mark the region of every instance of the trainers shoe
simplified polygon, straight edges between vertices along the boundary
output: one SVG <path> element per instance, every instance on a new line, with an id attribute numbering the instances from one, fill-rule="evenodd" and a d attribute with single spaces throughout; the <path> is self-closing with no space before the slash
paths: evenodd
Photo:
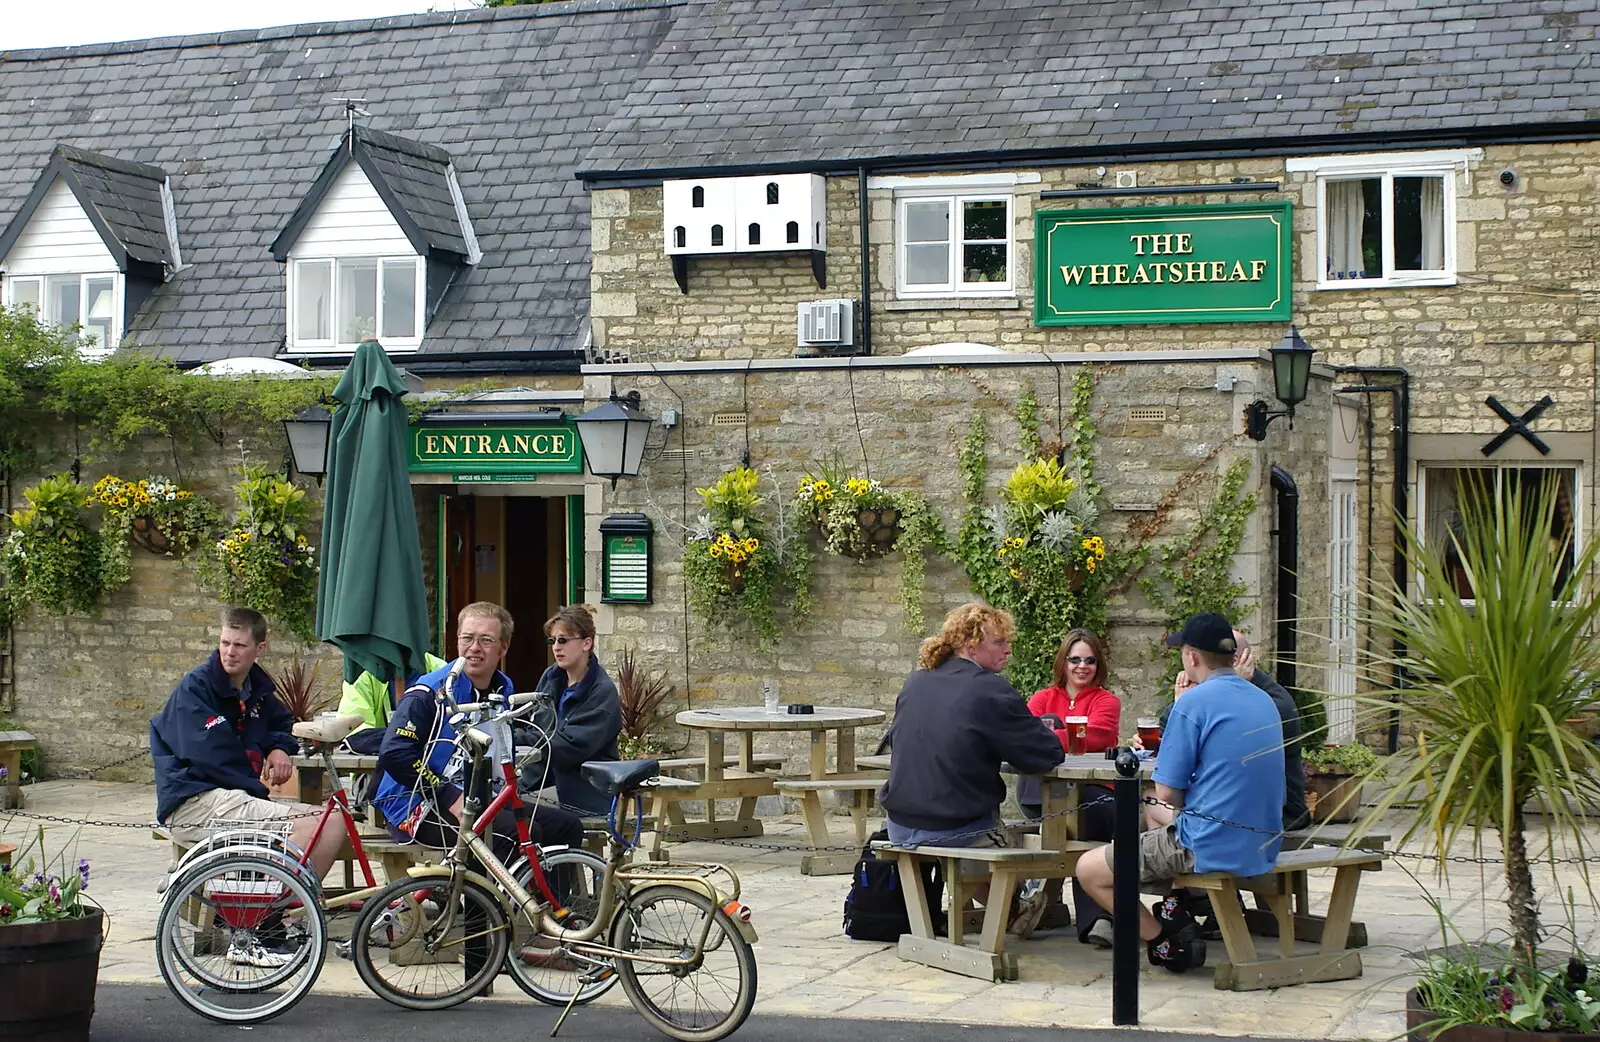
<path id="1" fill-rule="evenodd" d="M 1163 935 L 1170 933 L 1175 929 L 1193 923 L 1195 918 L 1189 907 L 1186 896 L 1181 893 L 1170 893 L 1162 900 L 1152 904 L 1151 913 L 1162 927 Z"/>
<path id="2" fill-rule="evenodd" d="M 226 956 L 227 961 L 235 965 L 245 965 L 265 969 L 276 969 L 284 967 L 293 961 L 294 956 L 288 953 L 269 950 L 253 938 L 247 941 L 232 941 Z"/>
<path id="3" fill-rule="evenodd" d="M 1162 936 L 1147 942 L 1148 961 L 1155 966 L 1161 966 L 1175 973 L 1182 973 L 1190 969 L 1203 967 L 1206 956 L 1206 943 L 1191 922 L 1169 933 L 1164 932 Z"/>
<path id="4" fill-rule="evenodd" d="M 1114 934 L 1112 921 L 1104 918 L 1099 918 L 1091 925 L 1083 941 L 1101 949 L 1111 950 L 1114 945 Z"/>
<path id="5" fill-rule="evenodd" d="M 1047 905 L 1048 898 L 1046 893 L 1041 889 L 1026 897 L 1021 898 L 1017 903 L 1017 908 L 1008 927 L 1008 932 L 1017 937 L 1023 939 L 1030 937 L 1037 927 Z"/>

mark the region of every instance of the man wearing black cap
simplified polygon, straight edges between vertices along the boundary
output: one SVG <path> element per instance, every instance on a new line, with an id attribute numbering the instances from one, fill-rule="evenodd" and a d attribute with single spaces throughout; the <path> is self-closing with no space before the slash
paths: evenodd
<path id="1" fill-rule="evenodd" d="M 1217 871 L 1248 877 L 1269 871 L 1277 857 L 1285 789 L 1282 732 L 1278 713 L 1269 696 L 1236 674 L 1232 665 L 1237 645 L 1230 622 L 1218 613 L 1193 615 L 1166 643 L 1181 648 L 1183 669 L 1194 685 L 1174 706 L 1163 733 L 1154 779 L 1157 798 L 1175 808 L 1175 821 L 1141 834 L 1141 883 L 1163 885 L 1181 873 Z M 1205 943 L 1180 899 L 1156 903 L 1153 914 L 1140 909 L 1140 933 L 1147 943 L 1150 963 L 1178 972 L 1204 964 Z M 1089 853 L 1078 862 L 1078 879 L 1089 896 L 1109 911 L 1112 906 L 1112 847 L 1101 858 Z"/>

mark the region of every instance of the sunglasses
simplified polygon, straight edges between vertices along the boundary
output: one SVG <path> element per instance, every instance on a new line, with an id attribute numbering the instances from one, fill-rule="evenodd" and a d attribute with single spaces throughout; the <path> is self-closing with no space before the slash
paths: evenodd
<path id="1" fill-rule="evenodd" d="M 563 646 L 567 643 L 585 639 L 580 637 L 562 636 L 550 636 L 546 638 L 547 645 L 552 646 Z"/>
<path id="2" fill-rule="evenodd" d="M 1098 665 L 1098 659 L 1094 656 L 1068 656 L 1067 663 L 1074 665 Z"/>

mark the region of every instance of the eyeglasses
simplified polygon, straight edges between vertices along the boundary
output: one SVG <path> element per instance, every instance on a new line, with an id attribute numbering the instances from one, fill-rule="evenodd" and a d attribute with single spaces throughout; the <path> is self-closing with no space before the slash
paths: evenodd
<path id="1" fill-rule="evenodd" d="M 563 646 L 567 643 L 585 639 L 580 637 L 564 636 L 550 636 L 546 638 L 548 646 Z"/>
<path id="2" fill-rule="evenodd" d="M 467 647 L 473 647 L 492 648 L 500 642 L 500 638 L 484 634 L 468 634 L 464 633 L 458 635 L 458 646 Z"/>
<path id="3" fill-rule="evenodd" d="M 1098 659 L 1094 656 L 1068 656 L 1067 663 L 1074 665 L 1098 665 Z"/>

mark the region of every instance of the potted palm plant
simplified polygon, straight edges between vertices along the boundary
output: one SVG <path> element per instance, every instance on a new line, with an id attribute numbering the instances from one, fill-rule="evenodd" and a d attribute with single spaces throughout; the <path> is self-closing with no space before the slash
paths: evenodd
<path id="1" fill-rule="evenodd" d="M 1419 837 L 1441 858 L 1463 837 L 1480 856 L 1490 835 L 1497 838 L 1507 884 L 1511 954 L 1483 978 L 1496 977 L 1494 1002 L 1463 1006 L 1453 1001 L 1469 968 L 1459 958 L 1437 957 L 1424 965 L 1411 999 L 1410 1025 L 1417 1038 L 1454 1042 L 1478 1038 L 1477 1028 L 1517 1032 L 1572 1030 L 1575 1010 L 1580 1033 L 1591 1031 L 1583 958 L 1572 975 L 1545 970 L 1539 950 L 1543 939 L 1531 862 L 1547 850 L 1592 854 L 1581 816 L 1600 799 L 1600 751 L 1565 725 L 1587 705 L 1600 678 L 1600 644 L 1592 636 L 1600 619 L 1600 600 L 1583 586 L 1600 558 L 1600 542 L 1575 546 L 1560 523 L 1560 495 L 1554 483 L 1524 486 L 1507 482 L 1503 490 L 1476 484 L 1463 489 L 1461 527 L 1449 535 L 1450 547 L 1426 544 L 1406 530 L 1403 552 L 1427 595 L 1413 600 L 1392 588 L 1369 600 L 1368 622 L 1387 645 L 1405 650 L 1385 663 L 1409 683 L 1372 693 L 1366 702 L 1386 713 L 1396 703 L 1421 726 L 1417 747 L 1390 759 L 1382 796 L 1367 809 L 1357 834 L 1402 801 L 1418 803 L 1400 843 Z M 1453 596 L 1452 569 L 1463 570 L 1477 598 L 1471 603 Z M 1530 851 L 1529 806 L 1541 813 L 1536 849 Z M 1558 1024 L 1544 1011 L 1558 1007 L 1567 1012 Z"/>
<path id="2" fill-rule="evenodd" d="M 332 696 L 322 692 L 320 685 L 320 663 L 304 661 L 297 651 L 288 665 L 272 677 L 275 695 L 297 722 L 314 720 L 319 713 L 333 705 Z M 296 767 L 288 779 L 280 784 L 268 787 L 270 795 L 298 800 L 300 790 L 298 772 Z"/>
<path id="3" fill-rule="evenodd" d="M 622 719 L 622 727 L 618 742 L 620 754 L 624 759 L 641 759 L 659 756 L 669 750 L 659 732 L 666 719 L 665 704 L 673 689 L 663 676 L 651 672 L 644 667 L 632 648 L 621 651 L 614 674 Z"/>

